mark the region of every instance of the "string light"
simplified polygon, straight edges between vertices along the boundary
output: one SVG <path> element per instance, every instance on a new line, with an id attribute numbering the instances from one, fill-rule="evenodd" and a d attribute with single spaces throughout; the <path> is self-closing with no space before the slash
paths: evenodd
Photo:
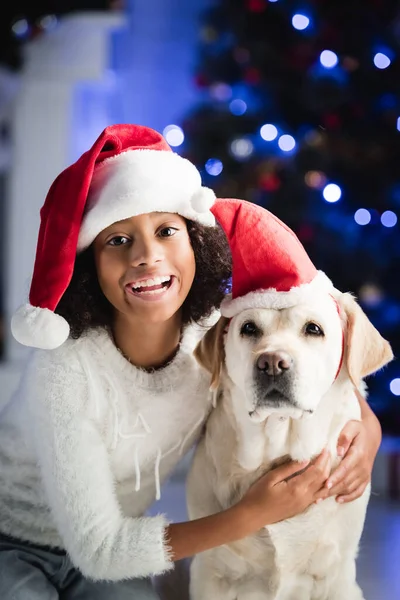
<path id="1" fill-rule="evenodd" d="M 305 182 L 307 186 L 312 188 L 315 189 L 321 189 L 326 183 L 326 177 L 324 173 L 317 171 L 310 171 L 306 173 L 305 178 Z"/>
<path id="2" fill-rule="evenodd" d="M 164 137 L 169 144 L 174 147 L 180 146 L 184 141 L 184 135 L 183 131 L 179 126 L 171 124 L 164 128 L 163 133 Z"/>
<path id="3" fill-rule="evenodd" d="M 374 64 L 377 68 L 382 70 L 385 69 L 390 66 L 391 62 L 390 58 L 385 54 L 381 52 L 377 52 L 379 53 L 376 53 L 373 60 Z"/>
<path id="4" fill-rule="evenodd" d="M 205 164 L 205 168 L 208 174 L 212 176 L 218 176 L 223 170 L 223 163 L 218 159 L 214 158 L 210 158 Z"/>
<path id="5" fill-rule="evenodd" d="M 338 63 L 338 57 L 333 51 L 329 50 L 323 50 L 320 55 L 320 62 L 322 66 L 328 69 L 334 68 Z"/>
<path id="6" fill-rule="evenodd" d="M 41 28 L 47 31 L 51 31 L 57 26 L 58 20 L 55 14 L 48 14 L 50 15 L 45 15 L 40 18 L 38 23 Z"/>
<path id="7" fill-rule="evenodd" d="M 243 100 L 239 99 L 235 99 L 230 103 L 229 108 L 233 115 L 240 116 L 244 114 L 247 110 L 247 105 Z"/>
<path id="8" fill-rule="evenodd" d="M 298 13 L 292 17 L 292 24 L 295 29 L 301 31 L 307 29 L 310 24 L 310 19 L 305 15 Z"/>
<path id="9" fill-rule="evenodd" d="M 295 148 L 296 144 L 295 139 L 290 135 L 286 134 L 279 136 L 278 144 L 281 150 L 285 152 L 289 152 L 293 150 Z"/>
<path id="10" fill-rule="evenodd" d="M 384 296 L 382 289 L 373 283 L 364 283 L 359 290 L 358 295 L 362 303 L 366 306 L 373 308 L 377 306 L 383 302 Z"/>
<path id="11" fill-rule="evenodd" d="M 397 223 L 397 216 L 394 212 L 389 210 L 390 211 L 385 211 L 381 216 L 381 221 L 382 225 L 388 228 L 394 227 Z"/>
<path id="12" fill-rule="evenodd" d="M 278 131 L 276 127 L 272 124 L 264 124 L 260 129 L 260 135 L 264 141 L 273 141 L 278 135 Z"/>
<path id="13" fill-rule="evenodd" d="M 11 28 L 14 35 L 19 38 L 22 38 L 27 36 L 29 32 L 29 26 L 28 22 L 24 17 L 23 19 L 19 19 L 13 23 L 12 28 Z"/>
<path id="14" fill-rule="evenodd" d="M 222 102 L 227 101 L 232 97 L 232 88 L 227 84 L 220 82 L 210 86 L 210 95 L 217 100 Z"/>
<path id="15" fill-rule="evenodd" d="M 323 192 L 323 196 L 326 201 L 330 203 L 334 203 L 340 200 L 342 193 L 341 189 L 337 184 L 333 183 L 329 183 L 324 187 Z"/>
<path id="16" fill-rule="evenodd" d="M 236 159 L 241 160 L 245 160 L 251 156 L 254 151 L 254 146 L 250 139 L 244 138 L 239 138 L 232 141 L 230 145 L 230 150 L 232 154 Z"/>
<path id="17" fill-rule="evenodd" d="M 361 208 L 355 212 L 354 217 L 355 222 L 359 225 L 364 226 L 370 223 L 371 221 L 371 215 L 370 213 L 367 209 Z"/>
<path id="18" fill-rule="evenodd" d="M 395 378 L 390 382 L 390 386 L 389 387 L 392 394 L 396 396 L 400 396 L 400 378 Z"/>

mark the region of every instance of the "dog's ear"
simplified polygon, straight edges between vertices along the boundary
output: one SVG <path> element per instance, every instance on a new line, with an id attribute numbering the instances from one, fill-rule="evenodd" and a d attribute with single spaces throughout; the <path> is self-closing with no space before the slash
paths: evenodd
<path id="1" fill-rule="evenodd" d="M 195 348 L 194 355 L 197 360 L 207 371 L 211 373 L 211 389 L 217 389 L 218 387 L 222 368 L 225 356 L 224 355 L 223 335 L 230 320 L 222 316 L 218 321 L 205 335 Z"/>
<path id="2" fill-rule="evenodd" d="M 341 310 L 346 316 L 345 351 L 345 359 L 349 375 L 355 386 L 358 387 L 361 381 L 364 377 L 373 373 L 381 368 L 393 359 L 393 355 L 390 344 L 384 339 L 373 325 L 351 294 L 345 293 L 335 293 L 335 298 L 338 303 Z"/>

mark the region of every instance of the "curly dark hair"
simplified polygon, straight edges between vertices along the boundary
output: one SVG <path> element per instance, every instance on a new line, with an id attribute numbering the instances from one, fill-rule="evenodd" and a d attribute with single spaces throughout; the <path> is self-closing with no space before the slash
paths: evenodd
<path id="1" fill-rule="evenodd" d="M 191 244 L 194 251 L 196 267 L 194 280 L 188 295 L 182 306 L 182 319 L 183 325 L 193 322 L 197 323 L 210 316 L 213 310 L 219 307 L 226 293 L 230 290 L 231 272 L 231 256 L 229 246 L 224 233 L 220 227 L 207 227 L 186 219 L 187 228 Z M 92 246 L 77 256 L 71 281 L 60 301 L 55 312 L 65 318 L 70 326 L 70 333 L 73 338 L 77 339 L 89 328 L 101 326 L 111 328 L 114 312 L 114 308 L 104 295 L 99 285 Z"/>

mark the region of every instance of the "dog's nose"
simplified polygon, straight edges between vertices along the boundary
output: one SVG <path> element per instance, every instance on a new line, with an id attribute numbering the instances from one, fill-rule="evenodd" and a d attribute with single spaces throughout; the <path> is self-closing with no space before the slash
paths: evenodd
<path id="1" fill-rule="evenodd" d="M 258 357 L 257 364 L 257 368 L 262 371 L 271 376 L 276 376 L 280 375 L 291 368 L 293 360 L 288 353 L 281 351 L 276 352 L 267 352 L 262 354 Z"/>

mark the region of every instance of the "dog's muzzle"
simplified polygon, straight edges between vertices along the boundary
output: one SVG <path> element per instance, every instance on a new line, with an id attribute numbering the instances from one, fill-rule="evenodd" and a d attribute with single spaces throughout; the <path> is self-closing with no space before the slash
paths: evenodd
<path id="1" fill-rule="evenodd" d="M 292 396 L 292 386 L 294 361 L 290 355 L 283 351 L 276 351 L 274 352 L 266 352 L 258 356 L 254 368 L 254 375 L 256 394 L 256 404 L 259 408 L 260 406 L 277 408 L 286 405 L 297 405 Z"/>

